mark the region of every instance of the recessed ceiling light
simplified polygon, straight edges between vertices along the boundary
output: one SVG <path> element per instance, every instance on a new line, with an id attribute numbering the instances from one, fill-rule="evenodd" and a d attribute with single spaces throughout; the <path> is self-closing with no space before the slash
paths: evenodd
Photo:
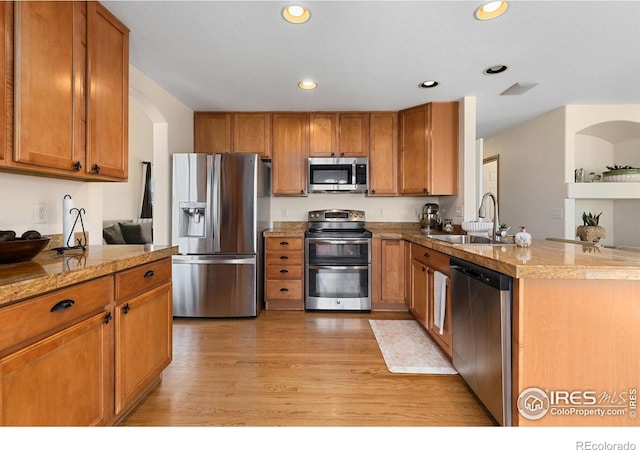
<path id="1" fill-rule="evenodd" d="M 307 22 L 310 18 L 310 13 L 308 9 L 302 6 L 298 5 L 292 5 L 285 7 L 282 11 L 282 15 L 285 20 L 291 23 L 298 24 Z"/>
<path id="2" fill-rule="evenodd" d="M 479 20 L 490 20 L 498 17 L 502 15 L 506 11 L 508 7 L 508 3 L 505 1 L 492 1 L 482 5 L 476 9 L 474 13 L 474 17 Z"/>
<path id="3" fill-rule="evenodd" d="M 316 88 L 317 87 L 317 83 L 313 81 L 309 80 L 303 80 L 305 81 L 301 81 L 298 83 L 298 87 L 305 90 L 311 90 Z"/>
<path id="4" fill-rule="evenodd" d="M 437 81 L 433 80 L 429 80 L 421 83 L 419 85 L 420 88 L 432 88 L 438 85 L 439 84 Z"/>
<path id="5" fill-rule="evenodd" d="M 507 70 L 507 66 L 505 65 L 496 65 L 488 67 L 484 71 L 484 73 L 489 75 L 493 74 L 497 74 L 503 72 Z"/>

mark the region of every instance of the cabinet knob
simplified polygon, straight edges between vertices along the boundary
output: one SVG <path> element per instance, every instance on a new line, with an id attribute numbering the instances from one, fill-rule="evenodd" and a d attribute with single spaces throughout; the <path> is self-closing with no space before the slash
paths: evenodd
<path id="1" fill-rule="evenodd" d="M 426 268 L 424 267 L 420 268 L 422 269 L 422 272 L 426 272 Z"/>
<path id="2" fill-rule="evenodd" d="M 80 171 L 82 167 L 81 163 L 78 161 L 76 162 L 75 162 L 73 167 L 74 171 Z"/>
<path id="3" fill-rule="evenodd" d="M 280 241 L 280 245 L 288 245 L 290 244 L 286 241 L 282 241 L 281 243 Z"/>
<path id="4" fill-rule="evenodd" d="M 64 299 L 54 305 L 50 310 L 50 312 L 53 312 L 70 308 L 74 305 L 75 301 L 71 299 Z"/>
<path id="5" fill-rule="evenodd" d="M 279 259 L 283 260 L 287 260 L 288 258 L 289 257 L 284 255 L 279 257 L 281 258 Z"/>
<path id="6" fill-rule="evenodd" d="M 425 252 L 424 255 L 424 257 L 428 258 L 429 256 L 430 258 L 430 254 L 427 252 Z"/>
<path id="7" fill-rule="evenodd" d="M 103 320 L 105 324 L 109 324 L 112 319 L 112 315 L 110 311 L 104 318 Z"/>
<path id="8" fill-rule="evenodd" d="M 281 288 L 280 291 L 283 292 L 287 292 L 290 290 L 287 288 Z"/>
<path id="9" fill-rule="evenodd" d="M 94 164 L 93 169 L 93 171 L 97 174 L 101 173 L 100 172 L 100 166 L 98 164 Z"/>
<path id="10" fill-rule="evenodd" d="M 374 190 L 373 188 L 371 191 L 372 194 L 375 194 L 376 192 L 375 188 Z"/>
<path id="11" fill-rule="evenodd" d="M 423 193 L 428 194 L 428 189 L 427 188 L 423 188 Z"/>
<path id="12" fill-rule="evenodd" d="M 342 157 L 344 157 L 345 153 L 343 152 L 341 152 L 340 155 Z"/>
<path id="13" fill-rule="evenodd" d="M 333 157 L 335 156 L 335 153 L 333 152 L 332 151 L 330 156 Z"/>
<path id="14" fill-rule="evenodd" d="M 300 194 L 304 194 L 306 192 L 304 190 L 300 190 Z"/>
<path id="15" fill-rule="evenodd" d="M 155 272 L 152 270 L 147 271 L 144 275 L 144 278 L 149 278 L 155 276 Z"/>
<path id="16" fill-rule="evenodd" d="M 127 315 L 130 309 L 129 303 L 125 304 L 123 308 L 122 307 L 123 314 Z"/>
<path id="17" fill-rule="evenodd" d="M 280 272 L 281 273 L 289 273 L 289 271 L 285 269 L 281 269 Z"/>

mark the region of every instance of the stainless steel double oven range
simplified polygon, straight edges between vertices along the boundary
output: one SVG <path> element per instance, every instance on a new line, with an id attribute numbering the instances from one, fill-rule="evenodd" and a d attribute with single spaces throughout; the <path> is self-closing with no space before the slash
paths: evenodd
<path id="1" fill-rule="evenodd" d="M 371 233 L 365 229 L 365 215 L 363 211 L 333 209 L 325 210 L 308 211 L 308 229 L 305 235 L 305 310 L 371 310 Z"/>

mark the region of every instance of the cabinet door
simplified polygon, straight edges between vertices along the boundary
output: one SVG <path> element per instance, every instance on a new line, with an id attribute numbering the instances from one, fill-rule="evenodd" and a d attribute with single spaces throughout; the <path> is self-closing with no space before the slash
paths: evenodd
<path id="1" fill-rule="evenodd" d="M 128 178 L 128 105 L 129 91 L 128 87 L 129 75 L 129 30 L 99 2 L 88 2 L 87 20 L 88 28 L 88 76 L 89 84 L 88 114 L 86 172 L 103 176 L 124 179 Z"/>
<path id="2" fill-rule="evenodd" d="M 428 105 L 423 105 L 405 110 L 399 112 L 400 128 L 400 193 L 411 195 L 424 195 L 429 194 L 428 183 L 430 169 L 428 165 L 427 142 L 427 125 L 429 121 L 429 112 Z"/>
<path id="3" fill-rule="evenodd" d="M 232 147 L 234 153 L 256 153 L 263 159 L 271 159 L 271 113 L 234 113 L 232 122 L 233 136 L 233 143 Z"/>
<path id="4" fill-rule="evenodd" d="M 430 280 L 429 273 L 430 269 L 425 265 L 416 259 L 412 259 L 411 264 L 411 296 L 410 309 L 415 318 L 428 330 L 428 307 L 430 287 Z"/>
<path id="5" fill-rule="evenodd" d="M 408 290 L 406 265 L 408 255 L 407 248 L 407 242 L 401 239 L 385 239 L 373 238 L 372 243 L 372 310 L 398 310 L 407 311 Z"/>
<path id="6" fill-rule="evenodd" d="M 229 153 L 231 150 L 231 113 L 194 112 L 194 151 L 197 153 Z"/>
<path id="7" fill-rule="evenodd" d="M 311 113 L 309 117 L 309 133 L 310 137 L 309 152 L 309 157 L 332 157 L 337 156 L 337 125 L 338 117 L 337 113 Z"/>
<path id="8" fill-rule="evenodd" d="M 82 12 L 85 2 L 56 1 L 46 2 L 15 2 L 15 73 L 14 100 L 15 104 L 14 131 L 15 146 L 13 158 L 17 163 L 70 171 L 78 170 L 85 164 L 85 103 L 84 98 L 86 63 L 86 54 L 83 42 L 86 26 Z"/>
<path id="9" fill-rule="evenodd" d="M 7 82 L 7 72 L 12 69 L 8 65 L 12 59 L 13 37 L 13 5 L 4 1 L 0 3 L 0 66 L 4 70 L 0 70 L 0 105 L 4 105 L 8 109 L 8 105 L 13 103 L 6 102 L 10 97 Z M 0 115 L 0 166 L 3 166 L 10 157 L 8 150 L 8 144 L 7 125 L 7 113 Z"/>
<path id="10" fill-rule="evenodd" d="M 397 113 L 393 112 L 370 113 L 369 164 L 369 196 L 394 196 L 398 194 L 398 157 L 397 144 L 398 138 L 397 117 Z"/>
<path id="11" fill-rule="evenodd" d="M 113 384 L 112 321 L 107 320 L 111 316 L 103 312 L 6 357 L 0 360 L 0 391 L 1 397 L 0 424 L 4 426 L 79 426 L 102 425 L 110 420 L 113 402 Z"/>
<path id="12" fill-rule="evenodd" d="M 459 106 L 457 102 L 432 102 L 431 106 L 429 152 L 431 166 L 429 189 L 431 195 L 458 195 L 458 190 L 459 120 Z"/>
<path id="13" fill-rule="evenodd" d="M 369 113 L 340 113 L 338 116 L 338 123 L 337 152 L 340 157 L 367 157 L 369 154 Z"/>
<path id="14" fill-rule="evenodd" d="M 272 191 L 274 195 L 286 195 L 305 196 L 307 192 L 307 161 L 309 144 L 308 123 L 308 117 L 306 113 L 274 113 L 272 117 L 273 132 L 272 141 Z"/>
<path id="15" fill-rule="evenodd" d="M 150 291 L 117 305 L 115 312 L 115 393 L 115 410 L 116 414 L 120 413 L 128 404 L 136 399 L 172 360 L 172 317 L 171 284 L 167 283 Z"/>

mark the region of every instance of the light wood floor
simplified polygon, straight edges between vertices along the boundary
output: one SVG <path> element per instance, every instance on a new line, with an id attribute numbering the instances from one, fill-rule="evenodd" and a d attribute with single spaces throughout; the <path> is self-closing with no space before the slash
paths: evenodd
<path id="1" fill-rule="evenodd" d="M 411 319 L 408 313 L 347 313 L 263 311 L 256 319 L 178 319 L 174 320 L 173 363 L 165 370 L 162 382 L 133 412 L 122 424 L 128 426 L 406 426 L 482 426 L 494 424 L 458 375 L 417 375 L 393 374 L 388 372 L 369 324 L 368 319 Z"/>

